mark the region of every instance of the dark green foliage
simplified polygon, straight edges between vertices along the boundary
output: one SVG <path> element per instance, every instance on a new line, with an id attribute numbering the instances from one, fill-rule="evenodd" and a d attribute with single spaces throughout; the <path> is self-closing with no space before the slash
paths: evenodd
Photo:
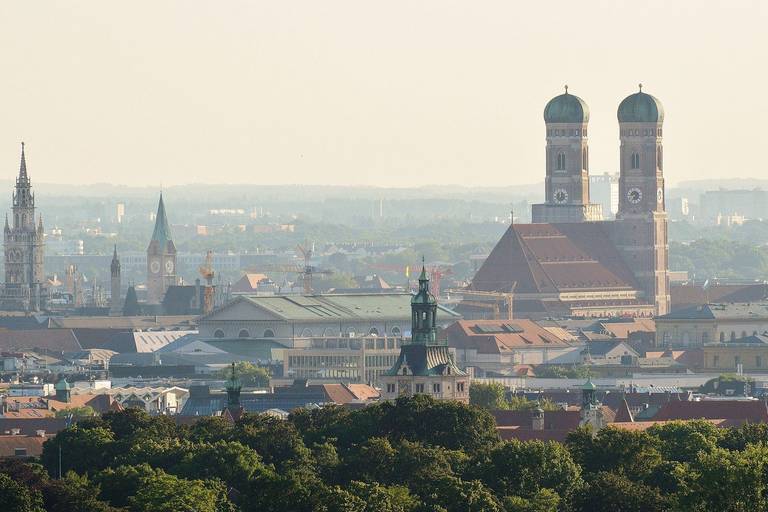
<path id="1" fill-rule="evenodd" d="M 9 476 L 0 472 L 0 510 L 7 512 L 44 512 L 42 496 L 39 491 L 29 488 L 22 483 L 18 483 Z"/>
<path id="2" fill-rule="evenodd" d="M 72 512 L 152 512 L 156 511 L 249 512 L 574 512 L 594 511 L 661 512 L 703 511 L 768 512 L 768 426 L 760 424 L 722 430 L 705 421 L 669 422 L 644 431 L 609 427 L 596 432 L 584 427 L 569 435 L 566 444 L 536 441 L 499 441 L 490 414 L 481 408 L 419 396 L 352 410 L 334 407 L 294 412 L 287 422 L 268 415 L 245 415 L 233 424 L 222 418 L 203 418 L 192 426 L 179 427 L 167 417 L 154 417 L 134 409 L 83 420 L 45 443 L 40 465 L 16 460 L 0 460 L 0 510 Z M 64 476 L 58 481 L 59 445 Z"/>
<path id="3" fill-rule="evenodd" d="M 660 440 L 657 444 L 662 456 L 665 460 L 681 462 L 693 462 L 700 452 L 710 453 L 716 448 L 723 431 L 709 422 L 702 420 L 696 421 L 677 421 L 659 425 L 655 425 L 648 429 L 648 434 Z"/>
<path id="4" fill-rule="evenodd" d="M 562 444 L 551 442 L 544 443 L 540 441 L 524 442 L 513 440 L 502 444 L 493 449 L 481 464 L 483 481 L 501 496 L 517 496 L 531 500 L 544 488 L 553 490 L 560 496 L 567 498 L 581 485 L 581 469 L 572 459 L 570 454 Z"/>
<path id="5" fill-rule="evenodd" d="M 660 512 L 668 510 L 669 500 L 661 495 L 658 490 L 643 484 L 634 482 L 622 475 L 614 473 L 600 472 L 590 478 L 587 484 L 574 497 L 572 512 Z"/>

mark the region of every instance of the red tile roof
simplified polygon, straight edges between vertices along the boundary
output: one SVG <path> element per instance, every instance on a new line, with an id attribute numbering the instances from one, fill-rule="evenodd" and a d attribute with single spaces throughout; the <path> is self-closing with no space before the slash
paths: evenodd
<path id="1" fill-rule="evenodd" d="M 467 320 L 457 321 L 446 329 L 446 333 L 449 346 L 465 350 L 476 350 L 480 353 L 489 354 L 497 354 L 517 348 L 550 347 L 569 347 L 570 343 L 533 321 L 526 319 L 516 319 L 514 320 Z"/>
<path id="2" fill-rule="evenodd" d="M 0 457 L 15 457 L 17 448 L 26 450 L 22 456 L 31 457 L 39 457 L 42 453 L 42 449 L 43 443 L 52 436 L 35 436 L 13 435 L 0 435 Z"/>
<path id="3" fill-rule="evenodd" d="M 58 353 L 63 352 L 76 352 L 83 349 L 71 329 L 36 329 L 34 330 L 0 330 L 0 350 L 4 351 L 25 350 L 39 349 Z"/>
<path id="4" fill-rule="evenodd" d="M 471 287 L 476 290 L 524 293 L 550 293 L 562 291 L 605 289 L 626 290 L 639 290 L 637 282 L 601 223 L 573 223 L 569 224 L 516 224 L 511 226 L 496 245 L 474 278 Z"/>
<path id="5" fill-rule="evenodd" d="M 661 406 L 659 410 L 653 418 L 654 421 L 675 420 L 706 419 L 744 420 L 753 423 L 768 423 L 768 408 L 765 402 L 758 400 L 703 400 L 701 401 L 670 401 Z"/>

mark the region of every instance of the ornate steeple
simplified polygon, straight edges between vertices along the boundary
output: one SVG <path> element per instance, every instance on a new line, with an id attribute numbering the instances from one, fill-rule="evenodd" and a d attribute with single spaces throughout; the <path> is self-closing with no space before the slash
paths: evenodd
<path id="1" fill-rule="evenodd" d="M 429 280 L 427 276 L 426 269 L 422 257 L 422 269 L 419 279 L 419 287 L 418 292 L 411 298 L 412 320 L 412 343 L 417 344 L 432 345 L 437 343 L 437 329 L 436 324 L 437 302 L 434 296 L 430 293 L 429 286 Z"/>
<path id="2" fill-rule="evenodd" d="M 110 267 L 112 276 L 119 275 L 121 270 L 121 266 L 119 258 L 117 252 L 116 247 L 116 243 L 114 246 L 113 256 Z"/>
<path id="3" fill-rule="evenodd" d="M 242 385 L 236 373 L 235 363 L 231 362 L 231 376 L 226 382 L 225 387 L 227 394 L 227 408 L 233 411 L 240 408 L 240 394 Z"/>
<path id="4" fill-rule="evenodd" d="M 19 181 L 28 181 L 28 177 L 27 172 L 25 154 L 25 142 L 21 142 L 22 148 L 20 166 Z"/>

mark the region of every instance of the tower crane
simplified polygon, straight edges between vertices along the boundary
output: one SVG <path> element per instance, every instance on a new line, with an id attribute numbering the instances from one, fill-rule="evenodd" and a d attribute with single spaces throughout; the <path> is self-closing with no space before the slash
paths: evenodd
<path id="1" fill-rule="evenodd" d="M 202 278 L 205 280 L 206 284 L 204 292 L 203 307 L 203 314 L 207 313 L 213 310 L 214 304 L 214 288 L 213 281 L 215 274 L 213 267 L 213 252 L 208 250 L 203 265 L 199 267 L 198 271 Z"/>

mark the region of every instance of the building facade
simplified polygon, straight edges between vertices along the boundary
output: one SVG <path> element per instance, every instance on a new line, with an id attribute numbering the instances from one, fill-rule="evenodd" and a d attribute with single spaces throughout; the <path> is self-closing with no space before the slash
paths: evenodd
<path id="1" fill-rule="evenodd" d="M 18 175 L 12 200 L 12 212 L 10 224 L 7 215 L 4 231 L 5 281 L 2 298 L 2 309 L 22 311 L 40 311 L 45 280 L 44 265 L 44 230 L 41 216 L 36 219 L 35 208 L 35 197 L 27 171 L 24 144 L 22 143 L 20 170 Z"/>
<path id="2" fill-rule="evenodd" d="M 152 239 L 147 249 L 147 304 L 160 304 L 169 286 L 177 284 L 176 269 L 176 258 L 177 252 L 172 238 L 169 224 L 167 218 L 162 193 L 159 200 Z"/>
<path id="3" fill-rule="evenodd" d="M 718 303 L 687 307 L 656 318 L 656 346 L 662 348 L 695 347 L 715 343 L 726 343 L 750 336 L 768 333 L 768 302 L 762 301 L 753 303 Z"/>
<path id="4" fill-rule="evenodd" d="M 401 345 L 399 357 L 391 369 L 380 377 L 383 387 L 382 397 L 388 399 L 417 394 L 425 394 L 437 399 L 449 399 L 468 403 L 470 379 L 467 373 L 458 368 L 447 342 L 437 339 L 437 301 L 429 290 L 429 281 L 426 274 L 426 270 L 422 267 L 418 292 L 411 300 L 412 317 L 411 342 Z"/>

